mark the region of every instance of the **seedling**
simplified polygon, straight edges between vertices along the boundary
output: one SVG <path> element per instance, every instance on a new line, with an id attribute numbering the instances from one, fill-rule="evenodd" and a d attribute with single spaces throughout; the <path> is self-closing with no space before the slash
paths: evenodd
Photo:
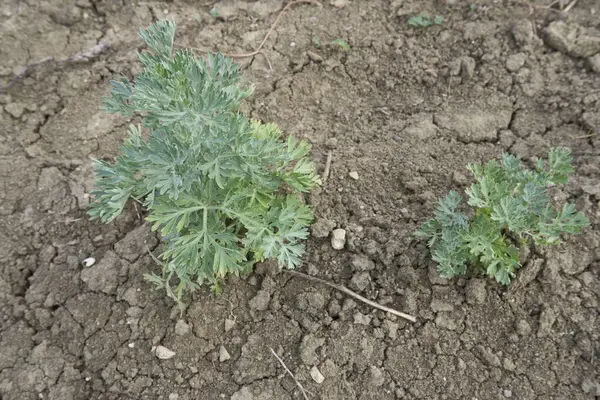
<path id="1" fill-rule="evenodd" d="M 336 38 L 330 43 L 333 45 L 339 48 L 344 52 L 346 52 L 350 51 L 351 47 L 350 46 L 344 39 L 340 38 Z"/>
<path id="2" fill-rule="evenodd" d="M 160 262 L 163 267 L 162 275 L 148 274 L 147 278 L 179 301 L 183 293 L 207 282 L 217 289 L 225 276 L 247 271 L 258 261 L 275 258 L 282 266 L 293 268 L 299 265 L 312 216 L 311 209 L 301 201 L 300 194 L 318 186 L 320 182 L 313 164 L 308 158 L 310 144 L 290 136 L 284 141 L 282 132 L 276 125 L 248 119 L 237 111 L 241 101 L 251 95 L 251 90 L 239 86 L 239 69 L 231 60 L 219 54 L 202 59 L 185 50 L 175 50 L 173 44 L 175 23 L 167 21 L 159 21 L 140 32 L 140 36 L 152 51 L 138 54 L 144 70 L 131 83 L 126 77 L 114 83 L 110 97 L 105 98 L 103 109 L 110 113 L 118 113 L 128 117 L 136 114 L 142 117 L 143 127 L 132 125 L 116 162 L 92 161 L 97 182 L 89 215 L 106 223 L 116 219 L 130 198 L 142 203 L 154 230 L 158 230 L 165 245 Z"/>
<path id="3" fill-rule="evenodd" d="M 519 159 L 512 155 L 504 154 L 500 163 L 494 160 L 489 161 L 487 165 L 469 164 L 468 168 L 476 180 L 466 191 L 468 203 L 475 210 L 470 217 L 458 208 L 462 197 L 453 190 L 440 201 L 435 213 L 435 218 L 428 221 L 414 234 L 418 237 L 427 239 L 433 260 L 437 262 L 441 276 L 448 278 L 467 273 L 467 265 L 484 272 L 506 286 L 515 275 L 515 271 L 520 267 L 519 248 L 533 241 L 537 246 L 561 243 L 561 234 L 566 233 L 576 234 L 589 225 L 589 221 L 582 212 L 577 212 L 575 205 L 566 203 L 560 210 L 552 205 L 548 191 L 551 187 L 564 185 L 573 169 L 570 149 L 556 148 L 549 151 L 548 160 L 538 159 L 534 171 L 523 167 Z"/>
<path id="4" fill-rule="evenodd" d="M 220 16 L 220 14 L 216 7 L 214 7 L 210 9 L 209 12 L 210 15 L 215 18 L 219 18 Z"/>
<path id="5" fill-rule="evenodd" d="M 318 49 L 322 48 L 321 47 L 321 41 L 319 37 L 317 36 L 313 36 L 312 38 L 312 42 L 314 46 Z"/>
<path id="6" fill-rule="evenodd" d="M 443 24 L 444 20 L 443 16 L 436 15 L 433 19 L 427 12 L 423 12 L 420 14 L 412 17 L 408 20 L 408 24 L 414 27 L 428 27 L 434 25 L 439 25 Z"/>

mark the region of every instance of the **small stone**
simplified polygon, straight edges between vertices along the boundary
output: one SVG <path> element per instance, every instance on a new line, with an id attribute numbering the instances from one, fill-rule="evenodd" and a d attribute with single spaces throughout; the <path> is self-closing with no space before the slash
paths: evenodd
<path id="1" fill-rule="evenodd" d="M 225 326 L 225 332 L 227 332 L 234 328 L 235 322 L 235 320 L 231 319 L 226 319 L 224 324 Z"/>
<path id="2" fill-rule="evenodd" d="M 590 57 L 586 60 L 586 64 L 589 69 L 594 72 L 600 74 L 600 53 L 599 53 L 595 55 L 591 57 Z"/>
<path id="3" fill-rule="evenodd" d="M 454 306 L 450 303 L 446 301 L 439 299 L 432 299 L 430 304 L 430 308 L 431 308 L 433 312 L 450 312 L 454 310 Z"/>
<path id="4" fill-rule="evenodd" d="M 482 279 L 472 279 L 467 282 L 465 289 L 467 303 L 472 305 L 477 304 L 481 304 L 485 303 L 487 295 L 486 290 L 486 281 Z"/>
<path id="5" fill-rule="evenodd" d="M 501 362 L 498 356 L 492 352 L 492 350 L 483 346 L 480 345 L 476 347 L 479 353 L 481 358 L 490 366 L 495 367 L 499 367 L 501 366 Z"/>
<path id="6" fill-rule="evenodd" d="M 503 395 L 507 398 L 510 398 L 512 395 L 512 391 L 508 389 L 506 389 L 503 391 Z"/>
<path id="7" fill-rule="evenodd" d="M 320 63 L 324 61 L 323 57 L 316 53 L 311 51 L 307 51 L 307 53 L 306 53 L 310 60 L 316 63 Z M 329 141 L 333 139 L 337 142 L 337 139 L 333 138 L 327 140 L 326 145 L 329 148 L 331 148 L 328 144 Z M 335 147 L 335 146 L 336 145 L 332 146 Z"/>
<path id="8" fill-rule="evenodd" d="M 371 320 L 371 317 L 363 314 L 359 312 L 356 312 L 354 315 L 354 322 L 355 324 L 364 325 L 366 326 L 370 324 Z"/>
<path id="9" fill-rule="evenodd" d="M 325 378 L 316 366 L 313 366 L 310 371 L 310 374 L 312 378 L 316 383 L 321 384 L 324 380 Z"/>
<path id="10" fill-rule="evenodd" d="M 538 337 L 547 337 L 551 335 L 552 331 L 552 327 L 556 320 L 557 315 L 553 308 L 547 306 L 541 313 L 539 319 L 539 326 L 537 334 Z"/>
<path id="11" fill-rule="evenodd" d="M 259 290 L 256 296 L 250 300 L 249 304 L 251 308 L 252 308 L 258 311 L 264 311 L 268 309 L 271 295 L 267 291 L 263 290 Z"/>
<path id="12" fill-rule="evenodd" d="M 318 218 L 312 226 L 311 231 L 312 236 L 318 238 L 323 238 L 328 237 L 331 231 L 336 225 L 333 221 L 322 218 Z"/>
<path id="13" fill-rule="evenodd" d="M 507 70 L 511 72 L 515 72 L 519 70 L 524 64 L 528 56 L 524 53 L 518 53 L 512 55 L 507 58 L 506 65 Z"/>
<path id="14" fill-rule="evenodd" d="M 252 392 L 252 391 L 249 386 L 244 386 L 239 390 L 232 395 L 230 399 L 231 400 L 255 400 L 256 398 Z"/>
<path id="15" fill-rule="evenodd" d="M 359 175 L 358 175 L 357 171 L 352 171 L 349 173 L 349 177 L 350 177 L 355 180 L 358 180 L 359 179 Z"/>
<path id="16" fill-rule="evenodd" d="M 461 74 L 464 80 L 469 80 L 473 77 L 476 64 L 476 60 L 472 58 L 467 56 L 461 58 Z"/>
<path id="17" fill-rule="evenodd" d="M 336 250 L 340 250 L 344 248 L 346 241 L 346 230 L 344 229 L 336 229 L 332 231 L 332 237 L 331 242 L 332 248 Z"/>
<path id="18" fill-rule="evenodd" d="M 397 331 L 399 327 L 399 324 L 388 320 L 386 320 L 388 319 L 384 320 L 384 327 L 387 329 L 389 338 L 393 340 L 397 339 Z"/>
<path id="19" fill-rule="evenodd" d="M 457 327 L 457 322 L 452 318 L 450 313 L 446 312 L 439 312 L 436 317 L 435 322 L 436 326 L 443 329 L 452 330 L 456 330 L 458 326 Z"/>
<path id="20" fill-rule="evenodd" d="M 587 379 L 582 382 L 581 387 L 584 393 L 589 394 L 593 396 L 600 396 L 600 382 L 595 382 L 588 379 Z"/>
<path id="21" fill-rule="evenodd" d="M 219 353 L 219 360 L 220 362 L 224 362 L 231 359 L 231 357 L 230 355 L 224 346 L 220 346 Z"/>
<path id="22" fill-rule="evenodd" d="M 128 346 L 130 348 L 134 348 L 135 347 L 135 343 L 133 342 L 131 343 L 129 343 Z"/>
<path id="23" fill-rule="evenodd" d="M 374 262 L 364 255 L 355 255 L 351 261 L 351 265 L 355 271 L 368 271 L 372 270 L 376 267 L 375 266 Z"/>
<path id="24" fill-rule="evenodd" d="M 300 359 L 307 365 L 314 365 L 318 360 L 316 349 L 324 345 L 325 343 L 325 339 L 316 336 L 312 334 L 309 334 L 304 336 L 300 345 L 299 349 Z"/>
<path id="25" fill-rule="evenodd" d="M 181 320 L 178 320 L 175 326 L 175 333 L 180 336 L 182 336 L 187 335 L 190 331 L 190 325 L 185 322 L 186 321 L 179 319 Z"/>
<path id="26" fill-rule="evenodd" d="M 347 4 L 347 0 L 332 0 L 331 3 L 334 7 L 341 9 L 344 8 Z"/>
<path id="27" fill-rule="evenodd" d="M 512 28 L 512 35 L 517 45 L 522 47 L 528 44 L 533 40 L 534 34 L 532 24 L 530 20 L 526 19 L 520 19 L 515 22 Z"/>
<path id="28" fill-rule="evenodd" d="M 330 149 L 334 149 L 336 148 L 338 143 L 338 139 L 335 137 L 334 137 L 327 139 L 327 141 L 325 142 L 325 146 Z"/>
<path id="29" fill-rule="evenodd" d="M 508 358 L 504 358 L 503 363 L 504 370 L 505 369 L 509 371 L 514 371 L 516 368 L 516 366 L 512 360 Z"/>
<path id="30" fill-rule="evenodd" d="M 369 383 L 371 386 L 378 387 L 382 386 L 384 384 L 385 378 L 383 373 L 380 369 L 375 366 L 371 366 L 369 372 Z"/>
<path id="31" fill-rule="evenodd" d="M 450 62 L 449 67 L 449 72 L 450 76 L 457 76 L 460 74 L 461 66 L 462 62 L 460 58 L 457 58 Z"/>
<path id="32" fill-rule="evenodd" d="M 168 397 L 168 400 L 177 400 L 179 399 L 179 395 L 176 393 L 170 393 Z"/>
<path id="33" fill-rule="evenodd" d="M 164 360 L 172 358 L 176 353 L 173 351 L 163 346 L 158 345 L 155 349 L 155 355 L 160 359 L 164 359 Z"/>
<path id="34" fill-rule="evenodd" d="M 19 118 L 23 115 L 25 108 L 21 103 L 14 103 L 14 102 L 8 104 L 4 106 L 4 108 L 9 114 L 15 118 Z"/>
<path id="35" fill-rule="evenodd" d="M 368 272 L 358 272 L 353 275 L 353 276 L 351 280 L 350 285 L 352 288 L 362 292 L 363 291 L 367 288 L 370 282 L 370 276 Z"/>
<path id="36" fill-rule="evenodd" d="M 94 265 L 96 261 L 95 258 L 90 257 L 88 258 L 87 258 L 82 261 L 82 265 L 87 268 L 88 267 L 90 267 Z"/>
<path id="37" fill-rule="evenodd" d="M 468 177 L 464 174 L 458 171 L 456 171 L 453 173 L 453 177 L 452 177 L 454 182 L 459 185 L 466 185 L 469 181 Z"/>
<path id="38" fill-rule="evenodd" d="M 567 24 L 563 21 L 558 20 L 551 23 L 548 26 L 545 30 L 545 43 L 550 47 L 563 53 L 568 54 L 572 48 L 572 44 L 573 40 L 569 35 L 571 31 Z"/>

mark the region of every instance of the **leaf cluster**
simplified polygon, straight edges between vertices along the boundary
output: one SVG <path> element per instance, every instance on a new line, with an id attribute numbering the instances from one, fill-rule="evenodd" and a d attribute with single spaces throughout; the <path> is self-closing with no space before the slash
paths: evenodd
<path id="1" fill-rule="evenodd" d="M 139 33 L 151 51 L 138 54 L 143 68 L 132 83 L 125 78 L 113 83 L 112 91 L 102 104 L 105 111 L 126 116 L 141 115 L 144 127 L 132 125 L 115 163 L 93 160 L 96 183 L 89 215 L 106 223 L 111 221 L 121 213 L 130 198 L 141 202 L 148 212 L 147 219 L 161 235 L 164 243 L 162 258 L 163 274 L 146 276 L 178 300 L 186 290 L 194 289 L 204 282 L 216 284 L 229 273 L 238 274 L 259 261 L 270 258 L 291 269 L 299 264 L 312 215 L 310 208 L 301 201 L 300 194 L 320 185 L 313 163 L 308 158 L 310 145 L 291 136 L 285 139 L 276 125 L 248 119 L 237 111 L 240 103 L 252 93 L 239 85 L 239 68 L 229 59 L 219 54 L 202 59 L 185 50 L 175 50 L 173 45 L 175 25 L 168 21 L 159 21 Z M 177 277 L 178 284 L 172 288 L 171 279 Z"/>
<path id="2" fill-rule="evenodd" d="M 435 218 L 428 220 L 414 235 L 426 239 L 434 261 L 438 262 L 438 270 L 443 277 L 452 277 L 466 273 L 468 264 L 477 267 L 502 284 L 509 284 L 519 266 L 519 247 L 532 241 L 539 246 L 560 243 L 562 233 L 580 233 L 582 228 L 589 226 L 589 221 L 582 212 L 577 212 L 575 205 L 566 203 L 562 208 L 554 208 L 548 193 L 549 188 L 565 184 L 573 169 L 570 150 L 565 148 L 554 148 L 549 152 L 547 160 L 537 159 L 534 170 L 525 168 L 517 157 L 505 153 L 500 162 L 491 159 L 486 165 L 469 164 L 468 168 L 476 180 L 466 191 L 469 206 L 475 211 L 470 217 L 460 209 L 461 196 L 453 190 L 440 201 L 435 211 Z"/>
<path id="3" fill-rule="evenodd" d="M 432 26 L 433 25 L 442 25 L 444 21 L 443 16 L 437 15 L 432 18 L 429 13 L 423 12 L 419 14 L 412 17 L 408 20 L 408 24 L 414 27 L 419 27 L 423 28 Z"/>

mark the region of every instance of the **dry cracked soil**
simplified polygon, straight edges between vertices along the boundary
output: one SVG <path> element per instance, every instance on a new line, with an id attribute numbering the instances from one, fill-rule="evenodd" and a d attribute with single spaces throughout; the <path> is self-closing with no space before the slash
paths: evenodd
<path id="1" fill-rule="evenodd" d="M 277 123 L 287 132 L 312 141 L 314 159 L 322 171 L 328 151 L 332 152 L 331 174 L 325 186 L 310 196 L 317 218 L 302 271 L 347 286 L 366 297 L 417 316 L 414 324 L 368 307 L 333 290 L 283 273 L 265 263 L 244 279 L 230 279 L 220 296 L 203 289 L 186 298 L 185 312 L 143 280 L 142 273 L 158 268 L 146 252 L 159 244 L 133 205 L 111 225 L 90 222 L 86 215 L 93 180 L 89 158 L 113 159 L 131 121 L 103 114 L 98 108 L 112 78 L 139 72 L 136 51 L 142 48 L 136 32 L 158 18 L 172 18 L 178 23 L 177 45 L 229 52 L 246 52 L 259 44 L 285 3 L 279 0 L 242 1 L 4 0 L 0 6 L 0 387 L 0 400 L 165 399 L 292 400 L 304 396 L 268 349 L 273 347 L 313 399 L 592 399 L 600 397 L 600 278 L 600 3 L 596 0 L 580 0 L 565 13 L 514 1 L 402 0 L 323 0 L 323 5 L 299 4 L 286 11 L 260 55 L 238 59 L 245 79 L 256 91 L 242 111 L 262 120 Z M 439 196 L 470 184 L 464 165 L 512 151 L 527 163 L 556 145 L 571 147 L 577 171 L 565 188 L 552 194 L 558 201 L 574 201 L 593 222 L 583 235 L 568 237 L 563 245 L 530 253 L 516 280 L 506 289 L 479 275 L 450 280 L 440 279 L 424 246 L 410 235 L 431 213 Z M 445 18 L 443 24 L 420 29 L 407 25 L 408 18 L 422 11 Z M 334 251 L 327 236 L 332 228 L 347 229 L 345 249 Z M 176 354 L 161 360 L 152 350 L 161 345 Z M 342 37 L 351 47 L 347 52 L 330 42 Z M 91 268 L 81 266 L 87 256 L 98 260 Z"/>

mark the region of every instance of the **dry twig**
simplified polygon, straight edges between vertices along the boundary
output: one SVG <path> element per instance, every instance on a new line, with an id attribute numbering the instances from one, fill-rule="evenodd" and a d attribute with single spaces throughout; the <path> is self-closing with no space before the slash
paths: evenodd
<path id="1" fill-rule="evenodd" d="M 554 2 L 550 5 L 544 5 L 523 1 L 517 1 L 514 3 L 520 5 L 535 9 L 539 9 L 553 12 L 562 14 L 564 12 L 561 10 L 557 9 L 551 7 L 558 2 Z"/>
<path id="2" fill-rule="evenodd" d="M 358 294 L 352 291 L 344 286 L 335 284 L 331 282 L 326 281 L 317 277 L 311 276 L 297 271 L 291 270 L 283 270 L 292 275 L 303 278 L 308 280 L 326 285 L 344 293 L 375 308 L 379 309 L 392 314 L 408 320 L 412 322 L 416 322 L 416 317 L 409 315 L 388 307 L 381 305 Z"/>
<path id="3" fill-rule="evenodd" d="M 327 158 L 324 170 L 322 175 L 322 179 L 323 185 L 327 180 L 329 176 L 332 159 L 332 152 L 333 151 L 329 150 L 327 156 Z"/>
<path id="4" fill-rule="evenodd" d="M 568 13 L 577 2 L 579 0 L 574 0 L 568 5 L 567 5 L 563 11 L 566 13 Z"/>
<path id="5" fill-rule="evenodd" d="M 305 399 L 305 400 L 309 400 L 308 395 L 307 397 L 307 392 L 302 385 L 295 377 L 293 374 L 285 364 L 284 362 L 278 355 L 270 346 L 269 348 L 271 352 L 279 362 L 285 370 L 291 377 L 295 382 L 300 389 Z"/>

